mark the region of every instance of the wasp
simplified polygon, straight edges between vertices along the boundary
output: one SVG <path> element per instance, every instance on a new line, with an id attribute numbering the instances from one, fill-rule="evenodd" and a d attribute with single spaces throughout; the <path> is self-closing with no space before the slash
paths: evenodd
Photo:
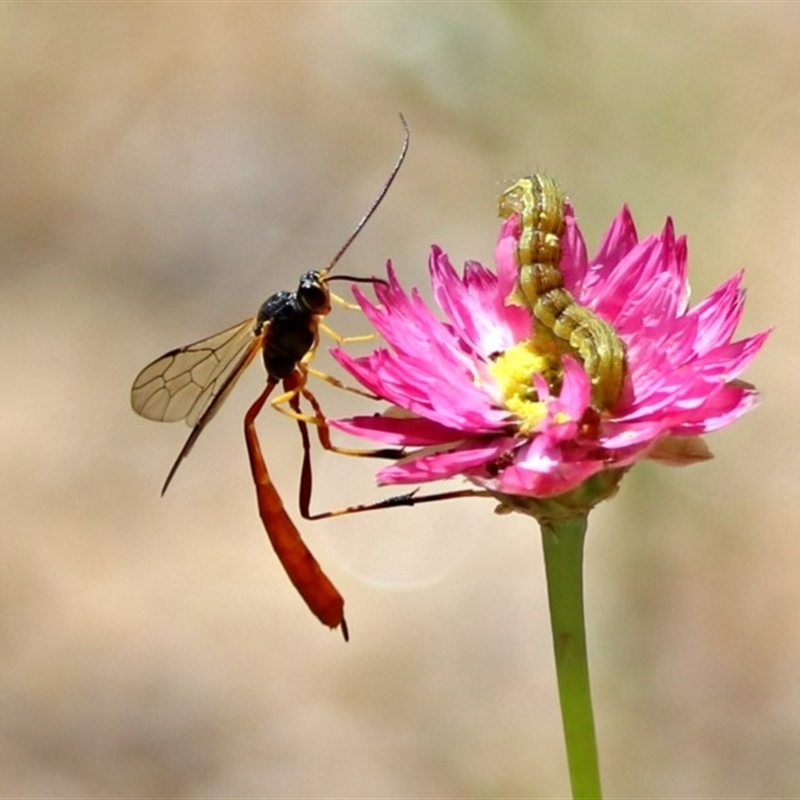
<path id="1" fill-rule="evenodd" d="M 529 308 L 536 322 L 534 338 L 546 348 L 569 351 L 580 359 L 592 383 L 592 401 L 597 410 L 609 411 L 621 400 L 626 368 L 624 343 L 609 324 L 588 308 L 578 303 L 565 287 L 560 264 L 562 254 L 561 237 L 565 230 L 565 198 L 553 179 L 541 174 L 519 179 L 501 194 L 499 201 L 499 214 L 503 219 L 518 213 L 520 220 L 520 236 L 517 250 L 518 278 L 514 289 L 507 299 L 507 303 Z"/>
<path id="2" fill-rule="evenodd" d="M 192 430 L 171 468 L 161 491 L 164 495 L 177 470 L 248 366 L 261 353 L 267 377 L 264 389 L 244 416 L 244 434 L 260 515 L 270 542 L 289 578 L 314 615 L 329 628 L 341 628 L 345 640 L 349 639 L 342 596 L 323 571 L 302 539 L 270 477 L 257 434 L 256 419 L 277 386 L 282 383 L 283 392 L 271 400 L 271 407 L 297 420 L 301 430 L 304 452 L 300 493 L 300 511 L 305 518 L 318 518 L 395 504 L 412 504 L 408 499 L 394 498 L 378 503 L 314 515 L 310 515 L 311 475 L 307 422 L 316 424 L 320 441 L 326 449 L 345 454 L 399 458 L 400 451 L 365 451 L 334 447 L 319 403 L 306 385 L 310 373 L 342 388 L 348 388 L 336 379 L 309 366 L 318 347 L 322 320 L 330 313 L 332 296 L 328 285 L 332 280 L 375 281 L 344 276 L 331 276 L 331 272 L 383 200 L 405 160 L 410 138 L 408 125 L 402 115 L 403 141 L 399 156 L 379 194 L 325 269 L 304 272 L 295 291 L 279 291 L 269 297 L 254 316 L 232 327 L 188 345 L 170 351 L 143 368 L 132 383 L 131 402 L 134 412 L 147 419 L 166 422 L 184 420 Z M 315 412 L 312 418 L 300 413 L 300 397 L 309 402 Z"/>

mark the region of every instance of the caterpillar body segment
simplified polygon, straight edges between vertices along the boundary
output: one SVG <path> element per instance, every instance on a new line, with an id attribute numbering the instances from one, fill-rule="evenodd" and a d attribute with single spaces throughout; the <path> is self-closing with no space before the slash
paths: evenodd
<path id="1" fill-rule="evenodd" d="M 565 198 L 554 181 L 545 175 L 536 174 L 519 180 L 502 193 L 499 203 L 499 214 L 503 219 L 518 213 L 520 220 L 520 235 L 517 250 L 518 280 L 506 303 L 529 308 L 534 318 L 534 339 L 545 349 L 555 349 L 578 356 L 591 380 L 593 405 L 600 411 L 609 411 L 621 400 L 626 369 L 624 344 L 612 327 L 588 308 L 578 303 L 570 292 L 565 288 L 560 263 L 562 255 L 561 238 L 565 230 Z"/>

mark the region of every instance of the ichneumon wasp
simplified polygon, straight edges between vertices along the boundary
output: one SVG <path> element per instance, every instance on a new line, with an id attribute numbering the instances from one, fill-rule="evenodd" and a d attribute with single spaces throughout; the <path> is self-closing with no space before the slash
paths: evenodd
<path id="1" fill-rule="evenodd" d="M 250 363 L 261 352 L 267 375 L 266 386 L 245 415 L 244 426 L 248 455 L 256 490 L 260 515 L 273 548 L 294 586 L 317 618 L 331 628 L 341 627 L 345 640 L 349 636 L 343 612 L 344 601 L 301 538 L 300 533 L 286 511 L 266 467 L 255 425 L 258 415 L 278 384 L 282 384 L 283 392 L 269 402 L 273 408 L 295 419 L 300 427 L 304 451 L 300 493 L 300 510 L 305 518 L 320 518 L 389 505 L 414 505 L 410 494 L 379 503 L 313 515 L 309 511 L 311 488 L 310 442 L 306 423 L 315 424 L 323 448 L 348 455 L 399 457 L 399 450 L 357 450 L 333 446 L 321 407 L 305 384 L 310 373 L 344 389 L 340 381 L 309 366 L 318 346 L 322 320 L 331 310 L 331 293 L 328 286 L 331 280 L 376 281 L 341 275 L 331 277 L 331 272 L 383 200 L 405 159 L 411 134 L 402 114 L 403 142 L 399 156 L 376 199 L 325 269 L 304 272 L 295 291 L 277 291 L 262 304 L 257 315 L 221 332 L 166 353 L 144 368 L 132 383 L 131 404 L 136 414 L 151 420 L 168 422 L 184 420 L 192 430 L 167 476 L 161 495 L 167 490 L 177 470 Z M 300 412 L 300 397 L 311 403 L 315 416 L 309 417 Z"/>

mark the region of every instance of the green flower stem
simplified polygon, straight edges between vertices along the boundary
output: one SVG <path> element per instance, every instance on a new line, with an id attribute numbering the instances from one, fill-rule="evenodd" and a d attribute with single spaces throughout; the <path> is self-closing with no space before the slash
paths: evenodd
<path id="1" fill-rule="evenodd" d="M 579 514 L 565 518 L 541 520 L 549 603 L 560 701 L 573 798 L 602 798 L 596 741 L 591 700 L 584 621 L 582 567 L 584 541 L 587 525 L 587 515 Z"/>

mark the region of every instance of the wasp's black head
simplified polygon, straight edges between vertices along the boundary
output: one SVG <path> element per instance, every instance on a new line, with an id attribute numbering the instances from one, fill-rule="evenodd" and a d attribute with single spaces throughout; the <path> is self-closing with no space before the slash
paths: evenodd
<path id="1" fill-rule="evenodd" d="M 330 293 L 323 279 L 322 273 L 318 271 L 308 271 L 301 276 L 296 295 L 300 305 L 313 314 L 327 314 L 331 311 L 330 298 Z"/>

